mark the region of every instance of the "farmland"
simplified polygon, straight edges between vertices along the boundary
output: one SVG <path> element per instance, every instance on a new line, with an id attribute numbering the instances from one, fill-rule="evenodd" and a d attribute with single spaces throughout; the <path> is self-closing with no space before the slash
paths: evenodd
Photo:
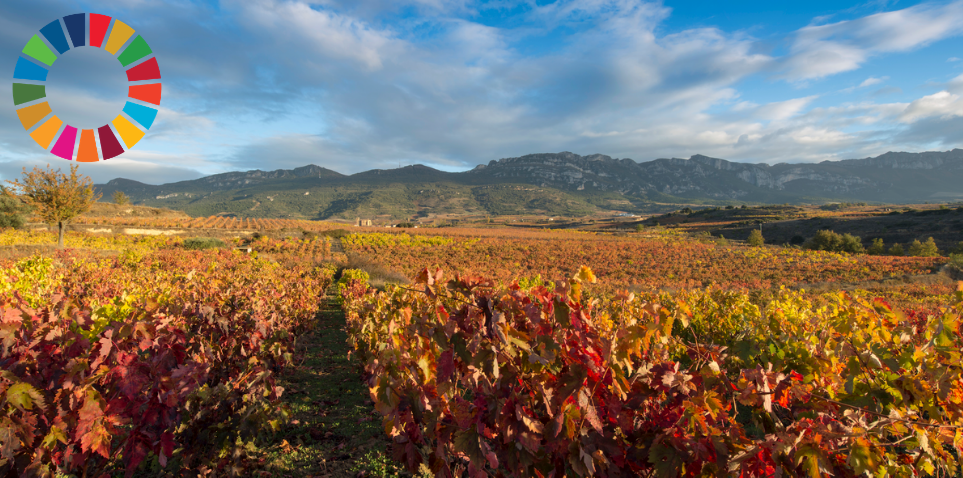
<path id="1" fill-rule="evenodd" d="M 52 232 L 6 230 L 0 234 L 0 306 L 3 310 L 3 427 L 6 432 L 1 466 L 8 470 L 57 470 L 63 473 L 151 476 L 199 467 L 212 473 L 266 476 L 490 476 L 547 476 L 562 468 L 571 476 L 697 475 L 728 468 L 747 476 L 833 472 L 838 475 L 884 468 L 897 477 L 907 469 L 956 471 L 961 440 L 960 321 L 960 296 L 950 258 L 854 254 L 746 244 L 659 225 L 635 232 L 506 228 L 352 228 L 332 223 L 211 217 L 105 215 L 82 218 L 87 225 L 190 229 L 194 232 L 175 236 L 70 232 L 61 251 Z M 226 242 L 221 248 L 196 250 L 188 246 L 190 235 L 213 235 Z"/>

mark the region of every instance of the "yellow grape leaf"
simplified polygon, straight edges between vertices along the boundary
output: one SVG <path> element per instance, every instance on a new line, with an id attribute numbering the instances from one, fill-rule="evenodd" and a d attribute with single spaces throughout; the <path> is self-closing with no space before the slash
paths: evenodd
<path id="1" fill-rule="evenodd" d="M 49 449 L 55 446 L 59 442 L 66 444 L 68 443 L 67 438 L 63 430 L 58 427 L 54 425 L 55 426 L 51 426 L 49 433 L 45 437 L 42 442 L 43 447 Z"/>
<path id="2" fill-rule="evenodd" d="M 574 279 L 580 282 L 597 283 L 597 278 L 589 267 L 583 265 L 579 270 L 579 272 L 575 275 Z"/>

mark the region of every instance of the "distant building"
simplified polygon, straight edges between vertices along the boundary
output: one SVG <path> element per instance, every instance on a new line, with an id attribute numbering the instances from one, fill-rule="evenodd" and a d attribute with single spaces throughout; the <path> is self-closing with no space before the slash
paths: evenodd
<path id="1" fill-rule="evenodd" d="M 372 220 L 368 219 L 366 219 L 356 218 L 355 225 L 359 227 L 364 226 L 371 226 L 373 225 Z"/>

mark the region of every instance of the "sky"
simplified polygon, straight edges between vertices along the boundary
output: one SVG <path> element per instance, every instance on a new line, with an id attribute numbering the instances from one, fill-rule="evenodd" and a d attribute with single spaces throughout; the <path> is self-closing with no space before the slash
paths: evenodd
<path id="1" fill-rule="evenodd" d="M 963 144 L 963 1 L 772 1 L 498 0 L 206 0 L 4 0 L 0 5 L 0 78 L 0 87 L 0 179 L 10 179 L 36 165 L 66 168 L 72 163 L 47 153 L 27 135 L 16 116 L 11 89 L 14 65 L 28 39 L 51 20 L 78 12 L 99 13 L 122 19 L 148 41 L 160 65 L 164 88 L 158 119 L 142 141 L 121 157 L 79 166 L 99 183 L 121 176 L 154 185 L 235 170 L 272 170 L 314 164 L 346 174 L 420 163 L 447 171 L 464 171 L 494 159 L 549 152 L 597 153 L 639 161 L 699 154 L 751 163 L 814 162 L 875 156 L 890 151 L 950 150 Z M 75 47 L 53 64 L 47 90 L 54 111 L 69 122 L 103 124 L 120 113 L 126 98 L 126 77 L 117 60 L 102 50 Z"/>

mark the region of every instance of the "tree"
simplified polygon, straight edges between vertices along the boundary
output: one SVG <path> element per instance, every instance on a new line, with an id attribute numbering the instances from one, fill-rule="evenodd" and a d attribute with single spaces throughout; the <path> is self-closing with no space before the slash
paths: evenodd
<path id="1" fill-rule="evenodd" d="M 22 180 L 7 181 L 23 203 L 33 207 L 36 215 L 49 224 L 56 224 L 58 228 L 58 246 L 63 248 L 65 227 L 71 220 L 90 209 L 93 203 L 102 197 L 100 193 L 95 193 L 91 178 L 77 173 L 78 165 L 71 165 L 70 175 L 63 174 L 60 169 L 54 170 L 48 165 L 46 169 L 35 168 L 29 172 L 24 167 Z"/>
<path id="2" fill-rule="evenodd" d="M 832 231 L 828 230 L 819 230 L 811 240 L 804 245 L 805 249 L 831 251 L 838 251 L 841 247 L 841 237 Z"/>
<path id="3" fill-rule="evenodd" d="M 898 256 L 903 256 L 904 254 L 904 249 L 902 245 L 902 244 L 897 243 L 892 246 L 889 250 L 889 255 Z"/>
<path id="4" fill-rule="evenodd" d="M 860 237 L 846 233 L 841 236 L 841 242 L 842 242 L 840 251 L 853 254 L 864 253 L 865 249 L 861 241 Z"/>
<path id="5" fill-rule="evenodd" d="M 864 253 L 865 249 L 862 244 L 860 237 L 849 234 L 843 234 L 841 235 L 829 230 L 819 230 L 816 234 L 805 246 L 807 249 L 828 251 L 833 252 Z"/>
<path id="6" fill-rule="evenodd" d="M 954 254 L 963 254 L 963 241 L 960 241 L 952 252 Z"/>
<path id="7" fill-rule="evenodd" d="M 113 199 L 115 204 L 120 205 L 126 205 L 130 203 L 130 199 L 124 192 L 117 190 L 113 195 Z"/>
<path id="8" fill-rule="evenodd" d="M 0 184 L 0 229 L 7 228 L 19 228 L 23 227 L 25 221 L 23 216 L 26 212 L 26 208 L 21 201 L 17 198 Z"/>
<path id="9" fill-rule="evenodd" d="M 940 252 L 931 236 L 925 243 L 922 243 L 918 240 L 914 240 L 911 244 L 908 250 L 908 255 L 922 257 L 936 257 L 940 256 Z"/>
<path id="10" fill-rule="evenodd" d="M 881 255 L 885 254 L 885 246 L 883 240 L 880 238 L 874 238 L 872 244 L 867 250 L 867 254 L 877 255 Z"/>
<path id="11" fill-rule="evenodd" d="M 753 247 L 761 247 L 764 243 L 764 238 L 760 230 L 756 229 L 753 229 L 750 234 L 748 240 L 748 244 Z"/>

